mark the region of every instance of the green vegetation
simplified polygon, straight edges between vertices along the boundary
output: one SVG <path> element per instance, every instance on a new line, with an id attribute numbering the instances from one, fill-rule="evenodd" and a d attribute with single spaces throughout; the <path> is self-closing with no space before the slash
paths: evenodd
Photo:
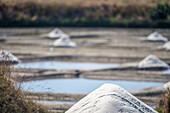
<path id="1" fill-rule="evenodd" d="M 145 0 L 145 2 L 141 0 L 135 2 L 135 0 L 121 0 L 119 1 L 111 0 L 103 1 L 105 0 L 92 1 L 88 0 L 83 2 L 83 0 L 74 0 L 68 1 L 62 0 L 50 0 L 46 1 L 42 0 L 25 0 L 21 1 L 17 0 L 2 0 L 0 3 L 0 27 L 25 26 L 58 26 L 81 27 L 164 27 L 169 28 L 170 24 L 170 3 L 166 0 Z"/>
<path id="2" fill-rule="evenodd" d="M 160 113 L 170 113 L 170 90 L 168 90 L 168 92 L 162 96 L 157 107 L 156 106 L 156 110 Z"/>
<path id="3" fill-rule="evenodd" d="M 32 101 L 28 99 L 26 99 L 23 93 L 20 89 L 19 85 L 14 84 L 16 83 L 11 78 L 12 73 L 11 72 L 11 68 L 10 68 L 7 66 L 0 66 L 0 109 L 1 113 L 43 113 L 47 112 L 43 109 L 42 109 L 40 105 L 38 105 Z"/>

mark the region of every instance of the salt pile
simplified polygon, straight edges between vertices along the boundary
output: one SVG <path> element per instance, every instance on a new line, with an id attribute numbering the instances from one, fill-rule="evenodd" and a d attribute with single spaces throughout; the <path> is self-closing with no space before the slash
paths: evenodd
<path id="1" fill-rule="evenodd" d="M 8 52 L 3 50 L 4 51 L 0 51 L 0 63 L 6 63 L 4 62 L 8 63 L 17 64 L 19 63 L 19 59 L 15 56 L 12 54 Z"/>
<path id="2" fill-rule="evenodd" d="M 168 69 L 169 68 L 168 64 L 167 64 L 155 56 L 154 55 L 150 55 L 145 58 L 140 62 L 139 61 L 138 68 L 141 69 Z"/>
<path id="3" fill-rule="evenodd" d="M 63 35 L 65 35 L 65 33 L 59 29 L 57 28 L 53 30 L 48 34 L 49 39 L 50 38 L 55 38 L 53 39 L 58 38 L 59 38 Z"/>
<path id="4" fill-rule="evenodd" d="M 170 89 L 170 82 L 166 83 L 163 87 L 163 88 L 168 89 Z"/>
<path id="5" fill-rule="evenodd" d="M 147 105 L 141 101 L 139 100 L 131 94 L 119 86 L 112 84 L 105 84 L 103 85 L 91 93 L 89 94 L 74 105 L 65 113 L 121 113 L 157 113 L 157 112 Z"/>
<path id="6" fill-rule="evenodd" d="M 169 51 L 170 51 L 170 41 L 166 42 L 163 46 L 163 48 Z"/>
<path id="7" fill-rule="evenodd" d="M 157 32 L 155 32 L 151 34 L 147 37 L 147 40 L 152 41 L 162 41 L 165 42 L 169 40 L 167 38 L 162 36 L 162 35 Z"/>
<path id="8" fill-rule="evenodd" d="M 65 34 L 66 35 L 62 35 L 59 39 L 55 41 L 53 45 L 55 46 L 53 47 L 76 47 L 76 43 L 71 41 L 69 36 Z"/>

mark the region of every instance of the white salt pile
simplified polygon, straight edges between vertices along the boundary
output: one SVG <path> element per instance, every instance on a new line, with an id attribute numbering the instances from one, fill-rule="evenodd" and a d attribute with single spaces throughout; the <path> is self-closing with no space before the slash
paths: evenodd
<path id="1" fill-rule="evenodd" d="M 59 29 L 57 28 L 53 30 L 48 34 L 49 39 L 50 38 L 55 38 L 53 39 L 58 38 L 59 38 L 63 35 L 65 35 L 65 33 Z"/>
<path id="2" fill-rule="evenodd" d="M 8 62 L 14 64 L 18 64 L 19 63 L 19 59 L 17 57 L 10 53 L 4 50 L 2 51 L 0 51 L 0 61 L 1 63 Z"/>
<path id="3" fill-rule="evenodd" d="M 147 37 L 148 42 L 149 41 L 161 41 L 165 42 L 169 40 L 167 38 L 162 36 L 162 35 L 157 32 L 155 32 L 151 34 Z"/>
<path id="4" fill-rule="evenodd" d="M 138 99 L 128 92 L 122 88 L 116 85 L 112 84 L 105 84 L 103 85 L 91 93 L 89 94 L 74 105 L 67 111 L 65 112 L 68 113 L 157 113 L 157 112 L 147 105 Z"/>
<path id="5" fill-rule="evenodd" d="M 163 48 L 169 51 L 170 51 L 170 41 L 166 42 L 163 46 Z"/>
<path id="6" fill-rule="evenodd" d="M 140 62 L 139 61 L 138 68 L 143 69 L 168 69 L 169 67 L 169 65 L 164 62 L 157 57 L 153 55 L 150 55 L 146 57 Z"/>
<path id="7" fill-rule="evenodd" d="M 166 83 L 163 87 L 163 88 L 168 89 L 170 90 L 170 82 Z"/>
<path id="8" fill-rule="evenodd" d="M 76 47 L 77 46 L 76 43 L 71 41 L 69 36 L 65 34 L 66 35 L 63 35 L 58 39 L 55 41 L 53 45 L 55 46 L 53 47 Z"/>

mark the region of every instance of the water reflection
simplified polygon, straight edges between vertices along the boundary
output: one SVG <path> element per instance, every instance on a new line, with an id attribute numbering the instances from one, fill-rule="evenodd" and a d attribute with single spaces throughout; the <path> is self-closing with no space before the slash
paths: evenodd
<path id="1" fill-rule="evenodd" d="M 96 63 L 89 63 L 73 62 L 68 62 L 52 61 L 45 61 L 41 62 L 37 62 L 23 63 L 22 63 L 17 66 L 18 67 L 24 68 L 37 69 L 84 69 L 101 68 L 114 67 L 118 67 L 118 64 L 112 64 Z"/>
<path id="2" fill-rule="evenodd" d="M 27 91 L 40 92 L 47 92 L 60 93 L 64 93 L 81 94 L 86 94 L 91 92 L 99 87 L 105 83 L 110 83 L 118 85 L 131 92 L 137 91 L 144 88 L 152 87 L 163 86 L 164 84 L 165 83 L 155 82 L 151 82 L 133 81 L 125 81 L 107 80 L 97 80 L 91 79 L 79 78 L 75 78 L 73 79 L 54 79 L 44 80 L 36 81 L 26 82 L 22 84 L 23 86 L 23 90 Z"/>

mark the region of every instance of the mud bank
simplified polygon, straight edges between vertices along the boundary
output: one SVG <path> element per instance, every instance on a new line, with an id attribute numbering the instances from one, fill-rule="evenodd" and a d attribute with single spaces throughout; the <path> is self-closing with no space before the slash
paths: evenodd
<path id="1" fill-rule="evenodd" d="M 43 93 L 39 92 L 41 93 L 29 92 L 25 92 L 28 98 L 30 98 L 34 100 L 38 100 L 55 101 L 72 101 L 76 102 L 82 99 L 82 98 L 86 96 L 87 95 L 79 94 L 67 94 L 51 93 Z M 150 106 L 156 106 L 158 101 L 160 100 L 158 99 L 161 95 L 165 93 L 167 91 L 160 90 L 159 88 L 153 92 L 152 93 L 153 89 L 154 88 L 149 88 L 151 89 L 147 89 L 147 91 L 141 91 L 134 93 L 132 93 L 133 95 L 145 103 Z M 57 112 L 65 110 L 67 110 L 74 104 L 56 104 L 52 103 L 48 105 L 47 103 L 42 103 L 42 105 L 43 105 L 49 109 L 50 110 L 55 110 L 53 111 Z"/>
<path id="2" fill-rule="evenodd" d="M 159 50 L 159 46 L 164 44 L 161 42 L 150 42 L 142 41 L 145 37 L 154 31 L 158 31 L 169 39 L 170 37 L 169 29 L 130 29 L 96 28 L 61 28 L 64 32 L 74 37 L 72 41 L 77 43 L 78 47 L 76 48 L 54 48 L 54 52 L 50 52 L 50 48 L 52 47 L 54 40 L 49 39 L 47 38 L 41 37 L 41 33 L 48 33 L 53 28 L 24 28 L 22 29 L 15 28 L 11 29 L 0 29 L 0 32 L 4 34 L 5 33 L 9 34 L 10 33 L 15 33 L 19 36 L 9 36 L 1 37 L 0 40 L 6 40 L 2 42 L 0 47 L 13 53 L 18 57 L 24 62 L 42 60 L 69 60 L 89 62 L 99 62 L 120 63 L 137 62 L 141 60 L 146 56 L 150 54 L 154 54 L 170 65 L 170 52 Z"/>
<path id="3" fill-rule="evenodd" d="M 160 82 L 168 82 L 170 79 L 170 78 L 169 74 L 163 74 L 166 72 L 162 71 L 148 71 L 130 70 L 115 70 L 118 68 L 112 69 L 108 69 L 104 68 L 106 69 L 90 70 L 56 70 L 30 69 L 24 69 L 20 70 L 21 69 L 15 69 L 14 72 L 16 72 L 20 71 L 20 76 L 16 76 L 15 79 L 16 77 L 18 81 L 32 81 L 39 80 L 52 79 L 69 78 L 75 78 L 79 77 L 91 79 L 95 79 L 110 80 L 119 80 L 136 81 L 143 81 Z M 13 75 L 15 76 L 15 74 Z"/>

